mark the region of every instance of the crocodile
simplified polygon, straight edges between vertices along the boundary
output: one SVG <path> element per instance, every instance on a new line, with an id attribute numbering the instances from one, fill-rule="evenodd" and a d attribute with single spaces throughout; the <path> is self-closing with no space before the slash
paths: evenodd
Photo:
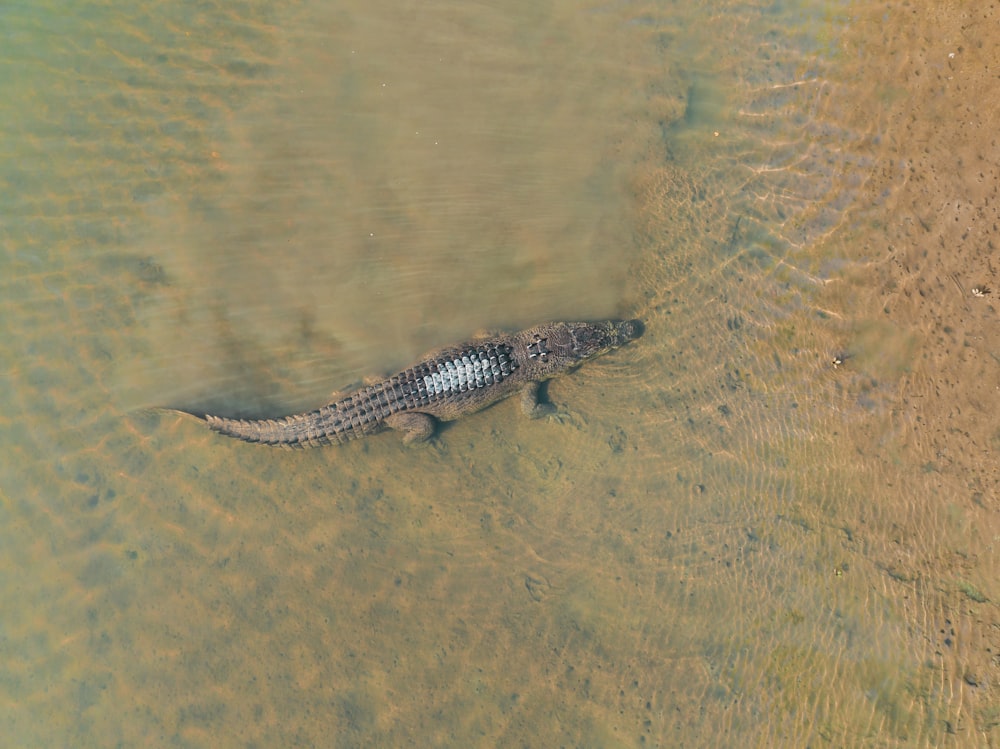
<path id="1" fill-rule="evenodd" d="M 427 441 L 434 434 L 436 421 L 451 421 L 479 411 L 520 391 L 523 411 L 533 419 L 554 411 L 553 405 L 539 402 L 539 387 L 543 382 L 571 370 L 583 362 L 614 349 L 642 335 L 645 326 L 636 319 L 623 321 L 610 320 L 590 323 L 555 322 L 542 324 L 513 334 L 504 334 L 439 350 L 417 364 L 389 378 L 361 388 L 340 399 L 309 412 L 275 419 L 248 420 L 198 414 L 213 431 L 252 443 L 289 448 L 299 448 L 338 444 L 390 429 L 401 431 L 406 445 Z"/>

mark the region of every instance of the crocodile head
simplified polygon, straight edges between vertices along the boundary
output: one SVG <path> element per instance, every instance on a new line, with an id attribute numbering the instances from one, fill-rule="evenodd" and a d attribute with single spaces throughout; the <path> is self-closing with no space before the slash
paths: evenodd
<path id="1" fill-rule="evenodd" d="M 541 326 L 525 332 L 525 352 L 533 367 L 547 373 L 555 373 L 612 350 L 642 335 L 644 327 L 640 320 L 633 319 L 625 321 L 604 321 L 592 323 L 555 323 Z"/>
<path id="2" fill-rule="evenodd" d="M 604 321 L 596 323 L 566 323 L 567 338 L 563 341 L 561 336 L 557 336 L 556 346 L 565 347 L 567 357 L 582 361 L 595 357 L 621 346 L 641 336 L 644 331 L 643 323 L 638 319 L 622 321 Z"/>

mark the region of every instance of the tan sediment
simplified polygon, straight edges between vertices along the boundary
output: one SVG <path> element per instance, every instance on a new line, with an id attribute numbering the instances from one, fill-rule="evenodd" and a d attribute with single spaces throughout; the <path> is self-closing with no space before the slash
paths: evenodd
<path id="1" fill-rule="evenodd" d="M 302 382 L 332 380 L 342 348 L 304 317 L 297 337 L 273 309 L 256 318 L 192 304 L 188 282 L 205 273 L 205 250 L 177 256 L 154 243 L 144 250 L 167 265 L 87 266 L 69 239 L 35 275 L 22 275 L 6 301 L 31 345 L 7 338 L 10 434 L 4 453 L 17 469 L 3 485 L 4 663 L 0 707 L 24 745 L 543 745 L 924 746 L 997 744 L 997 559 L 994 296 L 971 297 L 972 286 L 995 283 L 989 259 L 995 177 L 992 9 L 857 7 L 829 76 L 778 75 L 757 87 L 762 104 L 732 118 L 777 121 L 812 101 L 812 121 L 839 128 L 816 158 L 784 164 L 737 139 L 724 112 L 718 128 L 693 129 L 689 162 L 667 164 L 655 147 L 638 167 L 646 265 L 634 275 L 634 302 L 651 324 L 641 343 L 549 387 L 563 422 L 525 422 L 509 403 L 450 426 L 425 451 L 406 451 L 394 436 L 299 455 L 230 443 L 187 419 L 114 409 L 123 367 L 163 351 L 165 340 L 143 326 L 151 314 L 200 359 L 218 349 L 200 337 L 206 330 L 231 343 L 219 355 L 246 389 L 234 402 L 287 398 Z M 657 51 L 628 58 L 656 83 L 642 122 L 651 130 L 684 116 L 683 91 Z M 275 215 L 329 199 L 314 183 L 282 192 L 281 181 L 239 181 L 247 196 L 279 197 Z M 694 27 L 611 2 L 625 28 L 678 44 Z M 300 257 L 281 261 L 325 291 L 332 275 L 318 262 L 330 250 L 289 229 Z M 372 186 L 372 203 L 402 217 L 393 240 L 441 220 Z M 788 215 L 771 266 L 740 253 L 752 231 Z M 244 266 L 217 257 L 216 274 L 238 269 L 266 290 L 275 258 L 262 251 Z M 745 64 L 743 16 L 717 19 L 711 31 L 733 35 L 728 67 Z M 876 158 L 870 169 L 825 172 L 823 157 L 837 150 Z M 515 227 L 513 238 L 528 265 L 550 233 Z M 712 177 L 717 142 L 746 177 L 742 185 Z M 224 150 L 203 168 L 208 173 L 258 174 Z M 738 224 L 728 209 L 741 185 L 763 206 Z M 229 241 L 233 258 L 246 248 L 223 217 L 202 248 Z M 419 307 L 406 301 L 379 313 L 418 328 Z M 870 179 L 841 216 L 834 200 L 860 174 Z M 305 164 L 328 135 L 321 124 L 293 160 Z M 201 227 L 194 204 L 179 211 L 190 237 Z M 288 124 L 259 114 L 274 146 Z M 828 194 L 792 193 L 812 178 L 833 187 Z M 179 391 L 214 384 L 173 371 Z M 852 260 L 845 275 L 819 267 L 830 256 Z M 181 196 L 203 179 L 194 171 L 173 185 Z M 290 163 L 275 149 L 260 174 Z M 550 144 L 543 163 L 559 165 L 566 155 Z M 213 37 L 196 54 L 221 55 Z M 310 84 L 325 82 L 328 68 L 316 66 Z M 440 164 L 430 158 L 418 173 L 438 174 Z M 503 172 L 518 178 L 522 153 Z M 253 200 L 233 214 L 252 218 Z M 386 346 L 364 331 L 356 340 Z"/>
<path id="2" fill-rule="evenodd" d="M 867 377 L 896 381 L 884 421 L 859 421 L 844 433 L 878 481 L 872 488 L 872 501 L 891 503 L 869 535 L 883 548 L 886 598 L 903 613 L 913 632 L 913 646 L 926 664 L 914 680 L 915 702 L 940 708 L 937 728 L 928 727 L 924 737 L 952 735 L 968 745 L 995 745 L 1000 739 L 1000 429 L 996 416 L 1000 387 L 1000 297 L 991 291 L 1000 284 L 1000 142 L 995 131 L 1000 114 L 1000 11 L 995 5 L 971 3 L 880 4 L 855 6 L 843 48 L 842 72 L 858 81 L 859 98 L 842 110 L 853 122 L 868 123 L 880 140 L 880 156 L 861 202 L 875 208 L 860 213 L 853 231 L 844 232 L 838 248 L 858 262 L 845 287 L 829 289 L 830 305 L 860 321 L 844 339 L 844 348 L 857 352 L 858 360 L 845 362 Z"/>

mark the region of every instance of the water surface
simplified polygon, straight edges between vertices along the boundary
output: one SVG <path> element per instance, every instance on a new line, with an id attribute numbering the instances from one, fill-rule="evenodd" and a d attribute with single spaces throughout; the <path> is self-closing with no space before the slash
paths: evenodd
<path id="1" fill-rule="evenodd" d="M 891 746 L 990 745 L 998 742 L 997 431 L 988 417 L 998 384 L 994 301 L 970 292 L 995 282 L 991 240 L 997 160 L 991 132 L 991 10 L 908 12 L 842 3 L 711 3 L 691 10 L 668 2 L 506 3 L 505 5 L 263 3 L 9 8 L 4 14 L 0 258 L 4 410 L 0 480 L 0 727 L 13 746 Z M 447 427 L 434 447 L 407 451 L 392 434 L 334 449 L 290 453 L 227 441 L 156 404 L 266 417 L 315 406 L 337 391 L 483 329 L 517 327 L 546 319 L 642 316 L 645 337 L 548 388 L 561 418 L 527 423 L 510 403 Z"/>

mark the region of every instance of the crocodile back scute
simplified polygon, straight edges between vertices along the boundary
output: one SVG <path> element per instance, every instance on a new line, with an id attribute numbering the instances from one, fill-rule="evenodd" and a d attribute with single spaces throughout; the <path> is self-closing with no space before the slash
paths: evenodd
<path id="1" fill-rule="evenodd" d="M 388 387 L 399 391 L 404 398 L 411 398 L 423 405 L 438 399 L 498 384 L 513 373 L 517 366 L 510 346 L 506 344 L 488 344 L 453 351 L 422 363 L 397 375 L 384 384 Z"/>
<path id="2" fill-rule="evenodd" d="M 424 361 L 381 382 L 367 386 L 356 393 L 321 409 L 325 429 L 334 432 L 352 432 L 399 412 L 426 408 L 438 402 L 462 400 L 500 383 L 510 377 L 518 367 L 510 346 L 504 343 L 490 343 L 448 351 Z"/>

